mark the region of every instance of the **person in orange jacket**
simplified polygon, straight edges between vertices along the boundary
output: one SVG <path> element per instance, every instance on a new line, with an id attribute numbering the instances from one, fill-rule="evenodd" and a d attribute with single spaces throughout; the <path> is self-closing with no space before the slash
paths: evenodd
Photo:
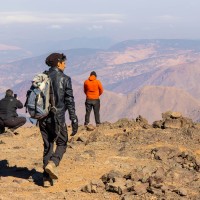
<path id="1" fill-rule="evenodd" d="M 103 92 L 103 87 L 101 82 L 99 81 L 101 80 L 97 80 L 97 75 L 95 71 L 92 71 L 90 74 L 89 78 L 84 82 L 84 92 L 86 95 L 85 107 L 86 107 L 85 121 L 84 125 L 88 125 L 90 120 L 90 114 L 92 109 L 93 109 L 95 118 L 96 125 L 99 126 L 100 122 L 100 112 L 99 114 L 100 108 L 100 100 L 99 98 L 100 96 Z"/>

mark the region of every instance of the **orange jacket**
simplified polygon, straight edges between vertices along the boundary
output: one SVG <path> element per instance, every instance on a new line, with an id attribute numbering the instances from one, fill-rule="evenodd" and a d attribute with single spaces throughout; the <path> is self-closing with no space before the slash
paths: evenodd
<path id="1" fill-rule="evenodd" d="M 84 83 L 84 93 L 86 94 L 86 98 L 89 99 L 99 99 L 99 97 L 103 92 L 103 87 L 100 81 L 95 78 L 97 77 L 93 75 L 89 77 Z"/>

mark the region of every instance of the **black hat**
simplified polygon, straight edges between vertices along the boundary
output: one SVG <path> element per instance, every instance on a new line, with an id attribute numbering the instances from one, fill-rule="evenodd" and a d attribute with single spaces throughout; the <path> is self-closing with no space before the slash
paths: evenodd
<path id="1" fill-rule="evenodd" d="M 90 74 L 90 76 L 93 75 L 96 77 L 97 77 L 97 75 L 95 71 L 92 71 Z"/>
<path id="2" fill-rule="evenodd" d="M 57 67 L 58 62 L 62 62 L 66 60 L 66 56 L 63 54 L 57 53 L 53 53 L 51 54 L 47 57 L 45 62 L 48 66 L 53 67 Z"/>

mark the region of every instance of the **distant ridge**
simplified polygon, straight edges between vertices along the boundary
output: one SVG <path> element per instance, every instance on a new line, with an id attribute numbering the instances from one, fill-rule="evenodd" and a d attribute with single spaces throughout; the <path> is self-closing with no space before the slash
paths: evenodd
<path id="1" fill-rule="evenodd" d="M 200 74 L 200 40 L 128 40 L 117 44 L 108 49 L 97 49 L 85 48 L 62 50 L 59 51 L 67 55 L 67 65 L 66 72 L 72 79 L 77 107 L 80 117 L 81 123 L 84 119 L 85 110 L 84 106 L 85 96 L 83 92 L 83 81 L 88 78 L 90 71 L 96 70 L 98 77 L 103 83 L 105 91 L 101 99 L 102 103 L 101 115 L 103 120 L 114 122 L 114 121 L 124 117 L 135 118 L 140 114 L 147 118 L 150 122 L 160 119 L 160 113 L 170 110 L 177 110 L 196 121 L 200 119 L 198 115 L 199 110 L 200 92 L 199 80 Z M 44 62 L 46 57 L 49 53 L 38 56 L 24 59 L 0 65 L 1 74 L 0 85 L 0 93 L 5 91 L 6 88 L 14 88 L 21 96 L 24 99 L 27 81 L 32 80 L 33 76 L 37 73 L 48 69 Z"/>
<path id="2" fill-rule="evenodd" d="M 127 48 L 127 46 L 130 47 L 134 47 L 140 45 L 157 45 L 160 49 L 164 48 L 168 48 L 185 49 L 194 49 L 199 51 L 200 49 L 200 40 L 179 39 L 137 39 L 135 40 L 129 40 L 123 41 L 114 45 L 109 48 L 109 50 L 113 51 L 114 50 L 121 50 L 121 51 Z"/>

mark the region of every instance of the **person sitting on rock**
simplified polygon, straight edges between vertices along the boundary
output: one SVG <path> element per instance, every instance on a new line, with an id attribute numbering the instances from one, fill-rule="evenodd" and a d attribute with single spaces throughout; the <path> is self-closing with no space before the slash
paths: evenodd
<path id="1" fill-rule="evenodd" d="M 14 97 L 13 92 L 10 88 L 6 92 L 5 96 L 4 98 L 0 100 L 0 134 L 5 132 L 5 127 L 7 127 L 13 132 L 18 128 L 25 124 L 26 122 L 26 118 L 24 117 L 19 117 L 17 113 L 17 109 L 19 109 L 23 108 L 23 105 L 21 101 L 16 98 L 18 97 Z"/>

